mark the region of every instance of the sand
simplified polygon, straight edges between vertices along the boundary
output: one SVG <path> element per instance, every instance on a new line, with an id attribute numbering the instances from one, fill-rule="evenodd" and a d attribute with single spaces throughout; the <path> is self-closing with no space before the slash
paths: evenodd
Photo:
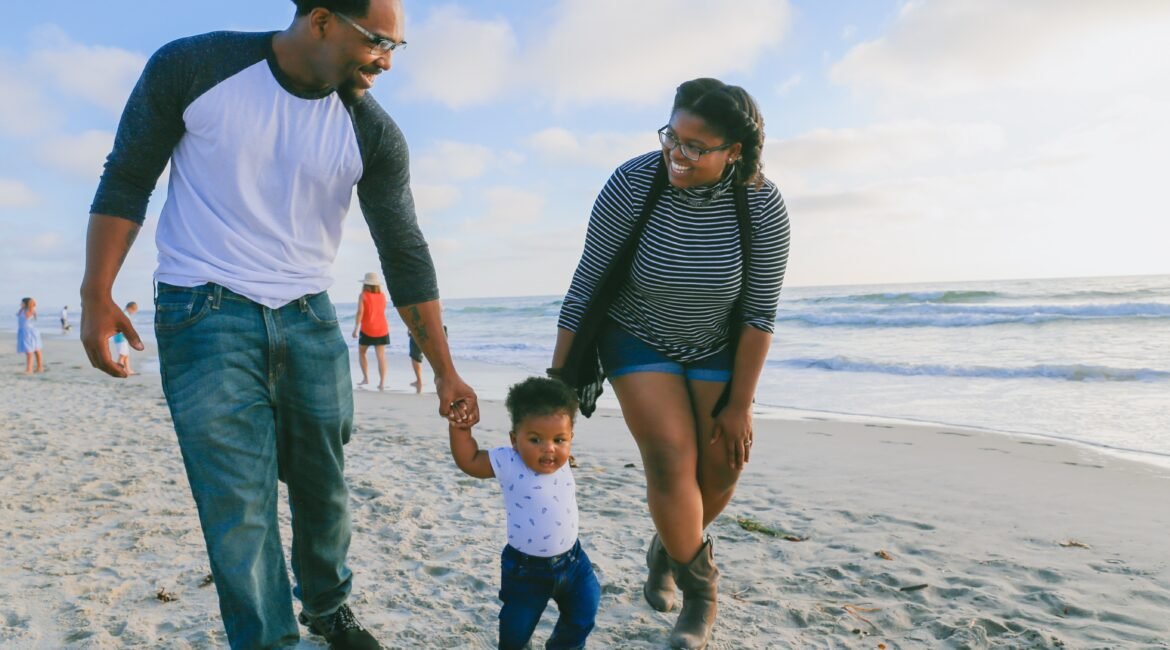
<path id="1" fill-rule="evenodd" d="M 710 529 L 723 576 L 713 648 L 1170 647 L 1170 470 L 1050 440 L 943 427 L 827 418 L 758 420 L 755 450 L 734 501 Z M 0 648 L 226 648 L 198 523 L 156 374 L 115 381 L 89 368 L 78 343 L 46 335 L 48 372 L 25 377 L 23 358 L 11 353 L 0 376 Z M 346 453 L 353 520 L 354 611 L 388 648 L 495 648 L 499 554 L 505 518 L 495 483 L 462 476 L 452 463 L 433 394 L 357 392 L 356 431 Z M 583 544 L 597 567 L 604 597 L 590 648 L 664 648 L 674 615 L 654 612 L 641 598 L 644 552 L 651 531 L 638 455 L 618 413 L 603 410 L 578 425 L 575 447 Z M 482 444 L 504 444 L 508 428 L 502 403 L 486 401 L 477 435 Z M 551 604 L 533 639 L 541 648 L 556 617 Z M 301 648 L 322 648 L 323 639 L 305 635 Z M 11 333 L 0 336 L 2 349 L 15 350 Z"/>

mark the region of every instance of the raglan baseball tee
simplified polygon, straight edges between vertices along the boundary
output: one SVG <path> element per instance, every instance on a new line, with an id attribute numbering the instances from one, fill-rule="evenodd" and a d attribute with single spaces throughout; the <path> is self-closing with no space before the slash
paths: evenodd
<path id="1" fill-rule="evenodd" d="M 127 103 L 90 212 L 120 217 L 142 224 L 151 192 L 169 160 L 168 196 L 161 210 L 156 238 L 159 254 L 155 280 L 189 288 L 212 281 L 273 309 L 306 295 L 327 290 L 354 188 L 378 251 L 392 301 L 399 306 L 437 299 L 437 284 L 429 249 L 418 227 L 409 182 L 408 149 L 400 129 L 369 93 L 350 101 L 332 89 L 310 95 L 295 89 L 278 67 L 272 47 L 274 33 L 216 32 L 177 40 L 161 48 L 148 63 Z"/>

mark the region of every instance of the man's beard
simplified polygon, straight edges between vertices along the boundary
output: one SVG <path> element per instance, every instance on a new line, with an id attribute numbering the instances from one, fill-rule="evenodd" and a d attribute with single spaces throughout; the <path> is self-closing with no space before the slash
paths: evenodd
<path id="1" fill-rule="evenodd" d="M 356 87 L 356 82 L 352 79 L 348 79 L 336 88 L 338 94 L 345 103 L 351 103 L 360 100 L 366 91 Z"/>

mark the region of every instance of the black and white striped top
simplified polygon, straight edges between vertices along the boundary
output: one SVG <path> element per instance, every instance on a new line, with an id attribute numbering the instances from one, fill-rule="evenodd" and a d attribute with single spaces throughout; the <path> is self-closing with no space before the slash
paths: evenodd
<path id="1" fill-rule="evenodd" d="M 715 187 L 680 190 L 669 184 L 657 203 L 643 233 L 628 280 L 612 304 L 608 315 L 624 329 L 674 360 L 684 363 L 701 359 L 725 349 L 729 342 L 728 319 L 741 289 L 743 267 L 734 196 L 729 177 Z M 616 170 L 596 200 L 588 228 L 584 251 L 562 306 L 558 326 L 575 332 L 602 273 L 631 232 L 649 190 L 661 150 L 631 159 Z M 789 223 L 785 204 L 774 183 L 767 180 L 759 190 L 748 187 L 747 195 L 753 239 L 744 314 L 747 325 L 771 333 L 789 249 Z M 709 204 L 696 206 L 687 199 L 701 199 L 717 194 Z"/>

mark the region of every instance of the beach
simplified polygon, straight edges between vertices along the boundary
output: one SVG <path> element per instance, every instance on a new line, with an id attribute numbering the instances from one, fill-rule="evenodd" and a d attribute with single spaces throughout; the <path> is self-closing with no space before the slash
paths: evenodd
<path id="1" fill-rule="evenodd" d="M 1057 439 L 824 414 L 758 420 L 751 462 L 728 509 L 709 529 L 722 576 L 713 648 L 1170 648 L 1170 498 L 1170 470 Z M 25 376 L 23 357 L 9 353 L 0 381 L 0 648 L 226 648 L 198 522 L 157 374 L 114 380 L 90 368 L 79 343 L 45 334 L 47 373 Z M 354 612 L 387 648 L 495 648 L 499 557 L 504 537 L 504 513 L 496 483 L 462 476 L 448 456 L 446 427 L 432 393 L 356 391 L 354 435 L 346 450 L 354 535 L 350 555 Z M 590 648 L 664 648 L 675 614 L 655 613 L 641 597 L 645 550 L 651 534 L 638 453 L 617 411 L 606 409 L 578 422 L 574 447 L 583 544 L 595 565 L 604 593 Z M 508 423 L 502 403 L 484 399 L 477 437 L 483 447 L 507 444 Z M 539 648 L 552 631 L 556 609 L 551 603 L 532 641 Z M 478 387 L 480 364 L 460 367 L 466 381 Z M 390 384 L 405 384 L 405 363 L 397 358 Z M 322 638 L 304 635 L 300 648 L 323 648 Z M 3 332 L 0 347 L 14 351 L 14 336 Z M 289 540 L 287 507 L 282 507 L 286 550 Z"/>

